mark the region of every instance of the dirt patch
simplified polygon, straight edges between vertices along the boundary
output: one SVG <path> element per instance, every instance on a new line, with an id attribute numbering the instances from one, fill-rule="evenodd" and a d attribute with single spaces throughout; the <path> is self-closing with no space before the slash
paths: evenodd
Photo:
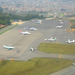
<path id="1" fill-rule="evenodd" d="M 70 17 L 72 18 L 68 18 L 71 20 L 75 20 L 75 17 Z"/>

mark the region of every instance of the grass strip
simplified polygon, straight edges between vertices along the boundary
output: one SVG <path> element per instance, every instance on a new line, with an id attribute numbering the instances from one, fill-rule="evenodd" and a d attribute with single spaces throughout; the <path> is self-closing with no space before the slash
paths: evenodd
<path id="1" fill-rule="evenodd" d="M 60 70 L 72 65 L 73 61 L 69 60 L 61 59 L 62 60 L 57 59 L 53 58 L 55 59 L 51 58 L 36 58 L 32 59 L 28 61 L 2 61 L 1 60 L 0 65 L 3 64 L 5 65 L 0 66 L 0 75 L 48 75 Z"/>
<path id="2" fill-rule="evenodd" d="M 60 54 L 61 53 L 62 54 L 75 55 L 75 44 L 64 44 L 52 43 L 42 43 L 38 46 L 38 50 L 42 52 L 53 53 Z"/>
<path id="3" fill-rule="evenodd" d="M 11 29 L 16 27 L 17 26 L 19 25 L 17 24 L 1 32 L 0 35 Z"/>

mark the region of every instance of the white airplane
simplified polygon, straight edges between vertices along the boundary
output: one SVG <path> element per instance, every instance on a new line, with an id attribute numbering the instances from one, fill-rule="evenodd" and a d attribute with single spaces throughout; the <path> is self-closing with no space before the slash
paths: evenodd
<path id="1" fill-rule="evenodd" d="M 31 28 L 26 28 L 32 31 L 36 31 L 38 29 L 33 27 Z"/>
<path id="2" fill-rule="evenodd" d="M 69 40 L 65 42 L 70 43 L 74 43 L 75 41 L 75 40 L 70 41 L 70 39 L 67 39 Z"/>
<path id="3" fill-rule="evenodd" d="M 42 20 L 38 20 L 37 23 L 37 24 L 41 24 Z"/>
<path id="4" fill-rule="evenodd" d="M 55 27 L 57 28 L 62 28 L 62 25 L 58 25 L 58 26 Z"/>
<path id="5" fill-rule="evenodd" d="M 57 39 L 55 38 L 53 39 L 52 37 L 48 39 L 45 39 L 45 41 L 55 41 Z"/>
<path id="6" fill-rule="evenodd" d="M 4 48 L 11 49 L 16 49 L 14 47 L 10 46 L 3 45 Z"/>
<path id="7" fill-rule="evenodd" d="M 28 35 L 32 33 L 26 32 L 28 31 L 24 32 L 23 33 L 20 29 L 20 33 L 25 34 L 23 35 Z"/>

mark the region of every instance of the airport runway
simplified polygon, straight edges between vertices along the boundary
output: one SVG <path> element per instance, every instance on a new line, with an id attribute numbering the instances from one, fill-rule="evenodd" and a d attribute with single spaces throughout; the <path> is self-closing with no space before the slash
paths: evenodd
<path id="1" fill-rule="evenodd" d="M 57 54 L 51 54 L 40 52 L 37 50 L 38 45 L 43 42 L 45 42 L 45 38 L 51 38 L 49 37 L 57 38 L 57 40 L 53 43 L 64 43 L 66 44 L 65 40 L 66 42 L 68 38 L 72 40 L 75 39 L 75 34 L 68 32 L 65 31 L 65 28 L 68 28 L 69 24 L 69 22 L 67 19 L 66 21 L 64 20 L 62 25 L 59 21 L 55 20 L 52 20 L 48 21 L 44 20 L 43 19 L 42 24 L 37 24 L 36 22 L 30 21 L 16 27 L 8 31 L 1 35 L 0 36 L 0 58 L 9 59 L 9 60 L 13 58 L 13 59 L 18 60 L 26 60 L 26 61 L 32 58 L 39 57 L 46 57 L 59 58 L 59 55 Z M 15 47 L 15 49 L 13 50 L 8 50 L 3 48 L 3 45 L 10 45 Z M 63 59 L 71 59 L 71 60 L 75 59 L 75 55 L 69 55 L 71 56 L 67 55 L 63 55 L 66 57 Z M 23 31 L 28 31 L 32 34 L 30 35 L 26 35 L 20 34 L 20 29 Z M 26 27 L 35 27 L 39 30 L 35 31 L 31 31 L 26 29 Z M 57 25 L 61 25 L 64 27 L 62 28 L 56 28 Z M 32 47 L 36 50 L 32 52 L 31 50 L 30 52 L 30 48 Z"/>

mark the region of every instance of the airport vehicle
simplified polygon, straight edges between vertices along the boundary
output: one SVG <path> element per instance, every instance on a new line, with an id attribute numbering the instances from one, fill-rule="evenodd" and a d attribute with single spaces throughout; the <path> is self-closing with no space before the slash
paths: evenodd
<path id="1" fill-rule="evenodd" d="M 25 35 L 28 35 L 32 33 L 25 31 L 27 32 L 24 32 L 20 30 L 20 34 L 21 33 Z"/>
<path id="2" fill-rule="evenodd" d="M 62 28 L 62 25 L 58 25 L 58 26 L 55 27 L 57 28 Z"/>
<path id="3" fill-rule="evenodd" d="M 10 46 L 3 45 L 3 47 L 9 50 L 10 49 L 16 49 L 14 47 Z"/>
<path id="4" fill-rule="evenodd" d="M 38 29 L 36 28 L 32 27 L 30 28 L 26 28 L 32 31 L 36 31 Z"/>
<path id="5" fill-rule="evenodd" d="M 45 39 L 45 41 L 55 41 L 57 39 L 55 38 L 53 39 L 52 37 L 48 39 Z"/>
<path id="6" fill-rule="evenodd" d="M 65 41 L 70 44 L 70 43 L 74 43 L 75 41 L 75 40 L 70 41 L 70 39 L 67 40 L 69 41 Z"/>
<path id="7" fill-rule="evenodd" d="M 31 47 L 30 49 L 31 51 L 35 51 L 35 49 Z"/>

